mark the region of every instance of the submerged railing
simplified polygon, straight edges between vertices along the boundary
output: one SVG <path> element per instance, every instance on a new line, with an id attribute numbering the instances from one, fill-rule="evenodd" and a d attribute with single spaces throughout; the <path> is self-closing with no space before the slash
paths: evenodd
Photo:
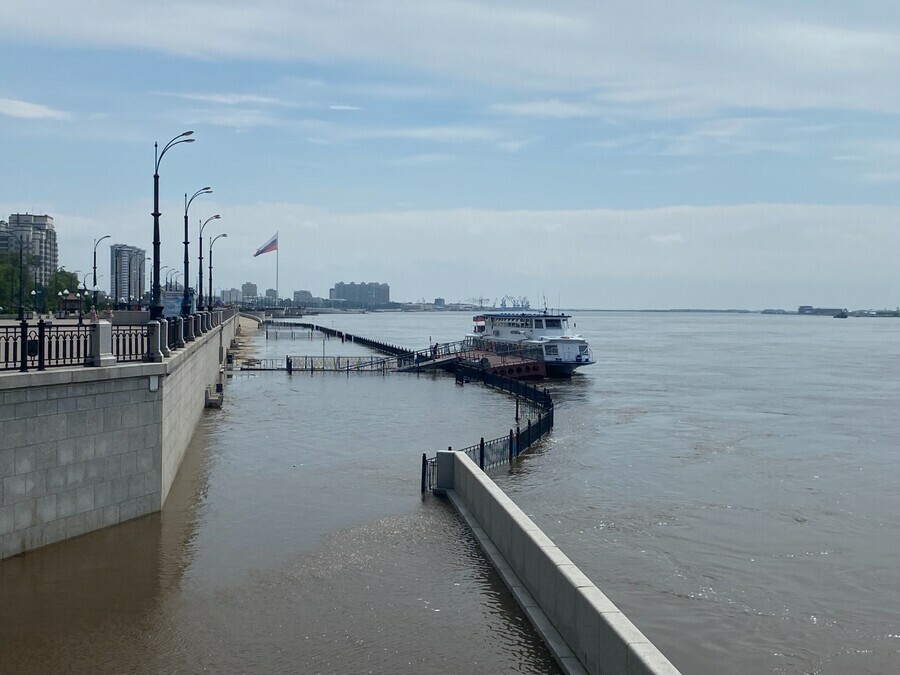
<path id="1" fill-rule="evenodd" d="M 456 371 L 457 383 L 469 380 L 480 380 L 487 386 L 499 389 L 517 397 L 517 419 L 520 399 L 524 402 L 525 427 L 518 425 L 515 430 L 510 429 L 507 435 L 489 440 L 481 439 L 479 443 L 459 450 L 469 456 L 483 471 L 514 461 L 517 457 L 537 443 L 552 430 L 554 422 L 554 411 L 552 398 L 547 392 L 525 382 L 493 374 L 487 371 L 458 364 Z M 421 471 L 421 494 L 434 490 L 437 480 L 436 457 L 429 457 L 423 452 Z"/>

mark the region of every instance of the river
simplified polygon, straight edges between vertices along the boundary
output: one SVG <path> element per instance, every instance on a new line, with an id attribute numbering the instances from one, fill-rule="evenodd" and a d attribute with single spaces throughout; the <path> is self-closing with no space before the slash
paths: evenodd
<path id="1" fill-rule="evenodd" d="M 577 312 L 577 330 L 590 340 L 598 362 L 571 379 L 548 384 L 557 407 L 555 430 L 514 469 L 494 472 L 492 477 L 684 673 L 892 673 L 900 671 L 900 478 L 895 461 L 895 415 L 900 405 L 900 322 L 893 320 L 718 314 Z M 514 425 L 514 405 L 502 394 L 440 375 L 318 375 L 238 372 L 227 384 L 224 408 L 205 413 L 163 512 L 0 563 L 0 672 L 265 672 L 380 673 L 557 672 L 552 660 L 457 518 L 442 501 L 418 496 L 420 455 L 501 435 Z M 389 313 L 310 317 L 323 325 L 410 347 L 460 339 L 472 318 L 460 313 Z M 260 356 L 367 353 L 362 347 L 298 331 L 294 340 L 252 338 Z"/>

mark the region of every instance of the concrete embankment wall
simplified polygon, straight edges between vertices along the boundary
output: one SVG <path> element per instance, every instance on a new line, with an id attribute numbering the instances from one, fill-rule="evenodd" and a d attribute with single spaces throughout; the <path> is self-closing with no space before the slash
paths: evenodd
<path id="1" fill-rule="evenodd" d="M 643 674 L 674 675 L 679 672 L 654 645 L 634 625 L 569 559 L 469 457 L 460 452 L 438 452 L 438 488 L 445 492 L 470 525 L 495 565 L 566 671 L 572 673 L 586 672 L 595 675 Z"/>
<path id="2" fill-rule="evenodd" d="M 160 510 L 206 402 L 206 387 L 216 385 L 223 356 L 235 333 L 238 318 L 233 318 L 199 337 L 161 363 L 118 364 L 108 367 L 53 369 L 40 372 L 10 373 L 0 376 L 0 559 Z"/>

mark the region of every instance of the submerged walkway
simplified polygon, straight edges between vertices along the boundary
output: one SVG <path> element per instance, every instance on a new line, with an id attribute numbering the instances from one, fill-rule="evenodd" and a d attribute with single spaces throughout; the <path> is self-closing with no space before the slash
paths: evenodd
<path id="1" fill-rule="evenodd" d="M 265 325 L 267 339 L 296 339 L 300 337 L 295 329 L 320 332 L 327 336 L 362 345 L 387 356 L 380 359 L 355 356 L 334 357 L 303 355 L 296 356 L 290 355 L 280 359 L 247 359 L 236 365 L 241 370 L 282 370 L 304 372 L 376 373 L 399 372 L 420 372 L 438 369 L 453 372 L 459 364 L 480 369 L 495 375 L 517 379 L 538 379 L 546 376 L 545 363 L 519 351 L 502 354 L 485 349 L 469 341 L 436 344 L 424 349 L 415 350 L 309 323 L 293 322 L 286 325 L 282 323 L 269 323 Z"/>

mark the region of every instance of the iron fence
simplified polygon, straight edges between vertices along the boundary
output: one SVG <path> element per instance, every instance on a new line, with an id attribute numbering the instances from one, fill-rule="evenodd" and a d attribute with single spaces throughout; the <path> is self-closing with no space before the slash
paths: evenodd
<path id="1" fill-rule="evenodd" d="M 121 324 L 112 326 L 112 351 L 118 362 L 135 361 L 144 361 L 147 357 L 149 333 L 148 323 L 140 324 Z"/>
<path id="2" fill-rule="evenodd" d="M 13 370 L 25 365 L 22 357 L 22 353 L 25 342 L 22 338 L 22 330 L 20 326 L 2 326 L 0 329 L 0 367 L 4 370 Z"/>
<path id="3" fill-rule="evenodd" d="M 479 443 L 460 450 L 472 459 L 484 471 L 513 461 L 524 452 L 536 444 L 553 429 L 554 421 L 554 411 L 552 399 L 548 393 L 524 382 L 493 374 L 483 370 L 458 365 L 457 378 L 466 377 L 473 379 L 480 379 L 487 385 L 509 393 L 525 400 L 527 404 L 527 409 L 536 414 L 536 419 L 529 417 L 524 427 L 520 425 L 514 430 L 510 429 L 507 435 L 486 441 L 482 438 Z M 429 458 L 423 453 L 421 488 L 423 494 L 434 489 L 437 482 L 436 458 Z"/>
<path id="4" fill-rule="evenodd" d="M 16 369 L 23 372 L 34 369 L 41 371 L 49 367 L 65 367 L 89 365 L 93 351 L 94 332 L 91 326 L 82 324 L 56 326 L 42 319 L 36 324 L 29 324 L 26 320 L 15 326 L 0 326 L 0 370 L 11 370 Z"/>

